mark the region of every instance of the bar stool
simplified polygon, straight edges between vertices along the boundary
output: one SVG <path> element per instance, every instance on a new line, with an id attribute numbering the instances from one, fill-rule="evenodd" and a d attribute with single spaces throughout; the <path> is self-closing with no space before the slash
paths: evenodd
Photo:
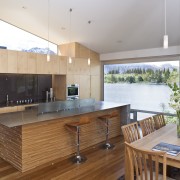
<path id="1" fill-rule="evenodd" d="M 111 149 L 115 147 L 115 145 L 111 144 L 109 141 L 109 121 L 113 119 L 112 118 L 118 117 L 119 116 L 117 111 L 114 111 L 109 114 L 103 115 L 98 117 L 98 119 L 100 119 L 103 123 L 103 124 L 106 128 L 106 137 L 105 144 L 103 144 L 102 148 L 105 149 Z"/>
<path id="2" fill-rule="evenodd" d="M 81 155 L 80 154 L 80 127 L 83 125 L 90 123 L 90 119 L 87 117 L 81 117 L 78 122 L 72 122 L 65 124 L 65 126 L 67 129 L 68 130 L 76 134 L 77 142 L 77 151 L 75 156 L 71 158 L 73 159 L 72 160 L 73 162 L 78 164 L 81 163 L 85 162 L 88 159 L 85 156 Z"/>

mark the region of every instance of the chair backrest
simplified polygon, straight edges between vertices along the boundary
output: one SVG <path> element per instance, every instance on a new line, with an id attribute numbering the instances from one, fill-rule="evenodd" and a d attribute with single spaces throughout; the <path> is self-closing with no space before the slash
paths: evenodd
<path id="1" fill-rule="evenodd" d="M 164 115 L 162 114 L 158 114 L 154 116 L 153 117 L 155 124 L 155 128 L 158 129 L 159 129 L 167 124 L 165 122 Z"/>
<path id="2" fill-rule="evenodd" d="M 160 160 L 163 164 L 163 180 L 166 180 L 166 152 L 158 151 L 150 151 L 136 148 L 131 144 L 125 142 L 125 146 L 126 152 L 125 157 L 126 155 L 126 167 L 128 168 L 129 176 L 130 176 L 129 180 L 134 180 L 134 175 L 135 175 L 137 180 L 156 180 L 160 179 L 159 176 L 159 162 Z M 161 174 L 161 178 L 162 180 L 162 176 Z"/>
<path id="3" fill-rule="evenodd" d="M 139 122 L 142 132 L 142 135 L 145 136 L 155 131 L 154 121 L 152 117 L 151 117 L 144 119 L 140 121 Z"/>
<path id="4" fill-rule="evenodd" d="M 134 123 L 130 123 L 132 124 L 125 125 L 121 127 L 124 137 L 124 140 L 129 143 L 133 142 L 141 138 L 140 135 L 138 127 L 138 123 L 136 122 Z"/>

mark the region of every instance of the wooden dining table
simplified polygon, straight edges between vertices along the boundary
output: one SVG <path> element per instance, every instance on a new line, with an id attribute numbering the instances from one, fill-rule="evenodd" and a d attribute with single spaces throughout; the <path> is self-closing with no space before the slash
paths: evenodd
<path id="1" fill-rule="evenodd" d="M 156 145 L 160 143 L 161 142 L 167 143 L 180 146 L 180 138 L 177 137 L 177 125 L 175 124 L 167 124 L 167 125 L 146 136 L 132 143 L 134 146 L 141 149 L 150 150 Z M 167 153 L 167 165 L 174 166 L 172 167 L 180 168 L 180 154 L 176 156 L 168 155 Z M 127 180 L 128 178 L 128 171 L 127 160 L 126 162 L 126 167 L 125 174 Z M 126 158 L 124 159 L 128 160 Z"/>

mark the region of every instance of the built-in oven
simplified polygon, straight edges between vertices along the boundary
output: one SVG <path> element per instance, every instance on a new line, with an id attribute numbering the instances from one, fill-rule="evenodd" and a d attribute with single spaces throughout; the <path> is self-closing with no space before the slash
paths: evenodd
<path id="1" fill-rule="evenodd" d="M 72 84 L 67 86 L 66 94 L 67 100 L 70 100 L 79 99 L 79 85 L 77 84 Z"/>

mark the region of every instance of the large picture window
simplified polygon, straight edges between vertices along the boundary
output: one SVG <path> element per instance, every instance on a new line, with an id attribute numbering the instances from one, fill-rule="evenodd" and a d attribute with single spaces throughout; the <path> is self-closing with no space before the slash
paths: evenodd
<path id="1" fill-rule="evenodd" d="M 150 111 L 161 112 L 174 113 L 174 111 L 169 105 L 171 90 L 167 84 L 175 82 L 179 84 L 179 60 L 175 61 L 158 62 L 144 63 L 122 64 L 114 64 L 104 65 L 104 101 L 111 101 L 121 103 L 126 103 L 131 104 L 131 109 L 145 110 Z"/>
<path id="2" fill-rule="evenodd" d="M 33 52 L 38 53 L 47 54 L 48 50 L 48 41 L 32 34 L 14 26 L 3 21 L 0 21 L 0 47 L 2 48 L 6 48 L 10 50 L 16 50 L 20 51 Z M 57 45 L 50 42 L 49 43 L 49 49 L 51 54 L 57 54 Z"/>

